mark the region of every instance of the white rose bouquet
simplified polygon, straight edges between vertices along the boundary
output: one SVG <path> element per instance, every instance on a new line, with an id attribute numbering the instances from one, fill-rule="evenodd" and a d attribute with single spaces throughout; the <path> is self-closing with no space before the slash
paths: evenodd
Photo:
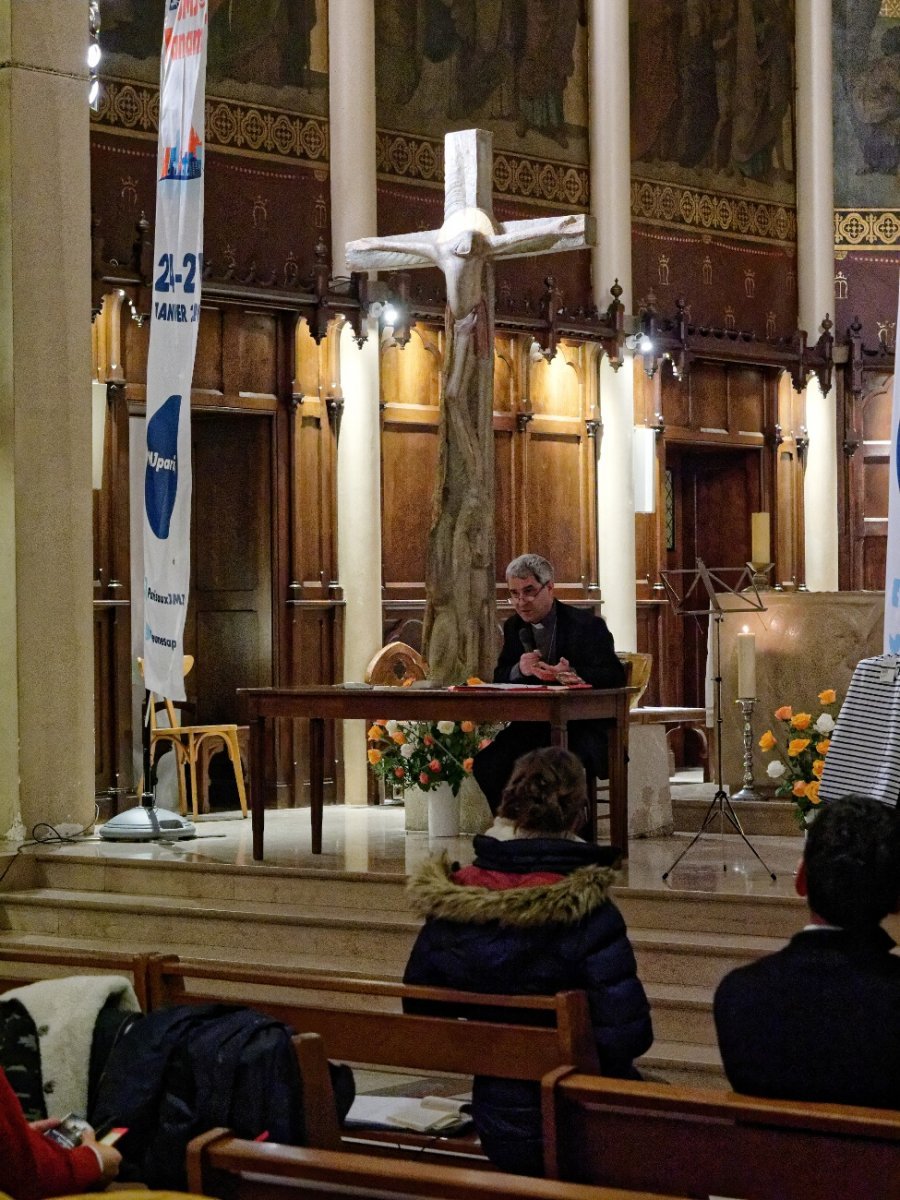
<path id="1" fill-rule="evenodd" d="M 471 773 L 475 754 L 491 742 L 500 726 L 494 725 L 478 725 L 470 721 L 409 722 L 387 720 L 374 722 L 367 732 L 368 745 L 367 756 L 373 771 L 391 784 L 405 788 L 418 787 L 427 791 L 444 782 L 448 782 L 456 795 L 464 778 Z"/>

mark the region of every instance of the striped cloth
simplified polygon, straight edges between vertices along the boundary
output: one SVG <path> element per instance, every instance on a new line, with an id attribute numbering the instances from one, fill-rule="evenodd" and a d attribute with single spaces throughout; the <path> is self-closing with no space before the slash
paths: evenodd
<path id="1" fill-rule="evenodd" d="M 866 795 L 895 806 L 900 795 L 900 655 L 882 655 L 862 660 L 857 666 L 833 732 L 821 782 L 820 795 L 824 800 L 833 800 L 849 793 Z"/>

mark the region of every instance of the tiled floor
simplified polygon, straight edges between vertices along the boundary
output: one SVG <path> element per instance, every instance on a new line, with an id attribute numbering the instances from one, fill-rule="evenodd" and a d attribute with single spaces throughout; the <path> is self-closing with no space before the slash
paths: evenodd
<path id="1" fill-rule="evenodd" d="M 432 853 L 444 851 L 453 859 L 469 863 L 473 855 L 471 837 L 429 839 L 426 833 L 405 832 L 403 807 L 327 806 L 324 814 L 323 853 L 311 854 L 309 812 L 305 809 L 269 811 L 265 819 L 265 863 L 253 864 L 250 820 L 241 820 L 238 814 L 200 819 L 195 839 L 168 844 L 103 842 L 95 835 L 58 847 L 56 853 L 76 853 L 143 861 L 227 863 L 265 870 L 268 866 L 308 868 L 330 872 L 408 874 Z M 778 878 L 774 880 L 737 836 L 722 837 L 716 832 L 702 836 L 664 882 L 662 877 L 691 839 L 687 836 L 631 840 L 629 860 L 621 876 L 624 886 L 762 895 L 792 895 L 794 873 L 801 848 L 797 837 L 752 837 L 752 844 Z"/>

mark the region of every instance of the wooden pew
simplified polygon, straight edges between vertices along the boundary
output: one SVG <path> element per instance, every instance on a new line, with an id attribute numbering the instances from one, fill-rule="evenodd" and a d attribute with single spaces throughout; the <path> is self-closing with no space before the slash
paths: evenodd
<path id="1" fill-rule="evenodd" d="M 237 1139 L 221 1128 L 192 1140 L 188 1148 L 188 1185 L 191 1192 L 232 1200 L 330 1200 L 339 1195 L 361 1198 L 428 1197 L 437 1200 L 655 1200 L 651 1194 L 592 1187 L 436 1164 L 254 1142 Z"/>
<path id="2" fill-rule="evenodd" d="M 485 1075 L 540 1081 L 547 1072 L 564 1064 L 586 1071 L 599 1070 L 585 992 L 572 991 L 553 996 L 494 996 L 398 984 L 386 981 L 301 973 L 288 969 L 151 955 L 148 965 L 150 1008 L 226 1001 L 244 1004 L 274 1016 L 302 1033 L 319 1034 L 329 1058 L 357 1065 L 416 1071 L 420 1074 Z M 385 1153 L 428 1151 L 448 1162 L 470 1157 L 486 1166 L 485 1156 L 475 1137 L 441 1137 L 389 1131 L 344 1129 L 341 1144 L 350 1149 L 363 1141 L 370 1152 L 383 1144 Z M 455 1006 L 468 1017 L 423 1015 L 402 1011 L 402 1002 L 417 1000 Z M 325 1149 L 334 1145 L 333 1138 L 313 1143 L 314 1131 L 309 1130 L 311 1143 Z M 310 1074 L 297 1047 L 303 1073 Z"/>
<path id="3" fill-rule="evenodd" d="M 113 951 L 54 948 L 23 943 L 7 944 L 0 943 L 0 993 L 48 978 L 79 974 L 97 973 L 123 975 L 130 978 L 142 1011 L 147 1011 L 149 999 L 148 976 L 149 954 Z"/>
<path id="4" fill-rule="evenodd" d="M 883 1200 L 900 1196 L 900 1112 L 837 1105 L 768 1100 L 727 1093 L 589 1076 L 561 1069 L 548 1074 L 542 1086 L 546 1175 L 564 1180 L 623 1188 L 667 1191 L 675 1195 L 740 1197 L 744 1200 L 844 1200 L 849 1197 Z"/>

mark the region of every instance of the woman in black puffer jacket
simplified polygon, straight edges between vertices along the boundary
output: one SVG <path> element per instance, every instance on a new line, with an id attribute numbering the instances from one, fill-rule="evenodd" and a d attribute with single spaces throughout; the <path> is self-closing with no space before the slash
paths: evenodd
<path id="1" fill-rule="evenodd" d="M 474 838 L 475 861 L 472 867 L 451 867 L 446 857 L 429 861 L 409 883 L 411 903 L 426 919 L 407 964 L 403 982 L 496 994 L 551 994 L 571 988 L 587 991 L 601 1069 L 608 1076 L 638 1079 L 633 1060 L 648 1049 L 653 1039 L 648 1001 L 636 973 L 635 959 L 622 916 L 608 896 L 614 873 L 607 865 L 610 850 L 586 843 L 571 832 L 582 823 L 586 799 L 584 768 L 570 752 L 549 746 L 520 758 L 507 785 L 497 819 L 487 833 Z M 476 1076 L 473 1088 L 473 1117 L 487 1155 L 498 1168 L 522 1174 L 543 1174 L 539 1084 L 531 1082 Z"/>

